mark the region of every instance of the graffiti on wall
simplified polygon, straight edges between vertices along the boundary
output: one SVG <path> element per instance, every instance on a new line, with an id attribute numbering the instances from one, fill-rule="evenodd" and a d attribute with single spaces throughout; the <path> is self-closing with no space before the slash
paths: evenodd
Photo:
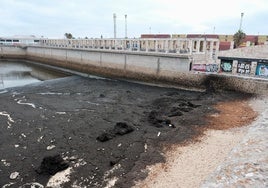
<path id="1" fill-rule="evenodd" d="M 232 72 L 232 62 L 221 62 L 220 68 L 221 70 L 221 72 Z"/>
<path id="2" fill-rule="evenodd" d="M 197 71 L 205 72 L 206 70 L 206 65 L 204 64 L 193 64 L 192 69 L 192 70 Z"/>
<path id="3" fill-rule="evenodd" d="M 210 64 L 206 65 L 206 72 L 218 72 L 218 65 L 216 64 Z"/>
<path id="4" fill-rule="evenodd" d="M 250 74 L 251 68 L 251 62 L 238 62 L 237 67 L 237 73 L 244 74 Z"/>
<path id="5" fill-rule="evenodd" d="M 256 69 L 256 75 L 263 76 L 267 76 L 268 78 L 268 64 L 258 64 L 257 68 Z"/>
<path id="6" fill-rule="evenodd" d="M 196 71 L 205 72 L 218 72 L 219 66 L 218 68 L 218 64 L 193 64 L 192 69 L 192 70 Z"/>

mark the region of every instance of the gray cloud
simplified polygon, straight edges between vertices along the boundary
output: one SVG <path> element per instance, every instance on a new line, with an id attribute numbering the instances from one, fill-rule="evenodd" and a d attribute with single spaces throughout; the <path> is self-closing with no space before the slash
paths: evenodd
<path id="1" fill-rule="evenodd" d="M 101 34 L 105 37 L 113 37 L 113 13 L 117 13 L 117 37 L 124 37 L 124 15 L 128 14 L 128 33 L 129 37 L 138 37 L 143 33 L 149 33 L 149 27 L 152 33 L 212 33 L 214 26 L 216 33 L 231 34 L 237 30 L 240 19 L 240 13 L 242 9 L 245 13 L 243 30 L 249 34 L 257 34 L 258 32 L 264 34 L 268 31 L 266 23 L 268 16 L 268 4 L 266 0 L 258 0 L 258 4 L 254 4 L 248 0 L 235 0 L 231 1 L 227 0 L 226 5 L 222 5 L 222 10 L 214 1 L 208 0 L 204 0 L 203 3 L 198 3 L 195 7 L 190 4 L 197 1 L 188 0 L 187 2 L 178 0 L 172 0 L 168 1 L 160 0 L 138 0 L 134 1 L 122 0 L 65 0 L 48 0 L 44 1 L 38 0 L 0 0 L 0 26 L 0 36 L 6 36 L 23 34 L 24 35 L 33 35 L 58 38 L 62 38 L 66 32 L 70 32 L 77 37 L 100 37 Z M 231 7 L 227 11 L 228 3 L 235 4 L 237 7 Z M 212 8 L 206 6 L 213 1 Z"/>

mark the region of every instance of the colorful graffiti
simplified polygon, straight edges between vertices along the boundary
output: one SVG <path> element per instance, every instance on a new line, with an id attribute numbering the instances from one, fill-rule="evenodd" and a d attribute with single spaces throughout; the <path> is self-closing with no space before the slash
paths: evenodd
<path id="1" fill-rule="evenodd" d="M 251 62 L 238 62 L 237 67 L 237 73 L 244 74 L 250 74 L 251 70 Z"/>
<path id="2" fill-rule="evenodd" d="M 192 70 L 197 71 L 205 72 L 206 70 L 206 65 L 204 64 L 193 64 L 192 69 Z"/>
<path id="3" fill-rule="evenodd" d="M 256 75 L 263 76 L 267 76 L 268 78 L 268 64 L 258 64 L 256 70 Z"/>
<path id="4" fill-rule="evenodd" d="M 220 68 L 221 72 L 232 72 L 232 62 L 221 62 Z"/>
<path id="5" fill-rule="evenodd" d="M 206 72 L 218 72 L 219 66 L 218 68 L 218 64 L 209 64 L 207 65 L 206 66 Z"/>
<path id="6" fill-rule="evenodd" d="M 192 69 L 192 70 L 196 71 L 205 72 L 218 72 L 219 66 L 218 68 L 218 64 L 193 64 Z"/>

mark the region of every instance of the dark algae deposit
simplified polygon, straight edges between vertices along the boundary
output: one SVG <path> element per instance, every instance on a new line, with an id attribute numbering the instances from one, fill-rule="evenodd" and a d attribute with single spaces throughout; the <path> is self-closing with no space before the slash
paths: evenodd
<path id="1" fill-rule="evenodd" d="M 241 94 L 229 93 L 215 93 L 197 92 L 151 86 L 115 80 L 86 78 L 73 76 L 21 87 L 7 89 L 0 92 L 0 187 L 30 187 L 34 185 L 38 187 L 46 186 L 52 176 L 63 170 L 68 171 L 67 180 L 60 186 L 65 187 L 105 187 L 113 180 L 117 180 L 114 187 L 131 187 L 135 181 L 146 177 L 147 173 L 145 166 L 165 161 L 163 154 L 164 147 L 173 144 L 184 143 L 193 139 L 202 134 L 202 130 L 206 125 L 205 116 L 215 111 L 212 106 L 217 102 L 230 100 L 234 98 L 241 98 Z"/>

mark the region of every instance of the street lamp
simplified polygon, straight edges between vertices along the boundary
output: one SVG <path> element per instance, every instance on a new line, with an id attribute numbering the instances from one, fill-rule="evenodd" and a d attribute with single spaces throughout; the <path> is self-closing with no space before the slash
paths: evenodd
<path id="1" fill-rule="evenodd" d="M 127 14 L 125 14 L 125 38 L 127 38 Z"/>
<path id="2" fill-rule="evenodd" d="M 116 14 L 114 12 L 113 16 L 114 26 L 114 38 L 116 38 Z"/>
<path id="3" fill-rule="evenodd" d="M 242 22 L 244 14 L 245 13 L 241 13 L 241 17 L 239 30 L 243 29 L 242 28 Z"/>

